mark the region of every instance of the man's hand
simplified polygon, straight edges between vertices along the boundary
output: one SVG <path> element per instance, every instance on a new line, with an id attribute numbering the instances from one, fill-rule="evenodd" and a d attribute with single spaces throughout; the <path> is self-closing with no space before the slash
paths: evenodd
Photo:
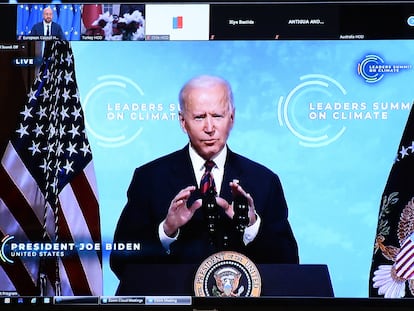
<path id="1" fill-rule="evenodd" d="M 187 202 L 191 194 L 196 188 L 195 186 L 188 186 L 180 191 L 174 198 L 171 202 L 168 211 L 167 215 L 164 221 L 163 228 L 166 235 L 171 237 L 175 235 L 180 227 L 187 223 L 193 216 L 196 210 L 201 207 L 202 203 L 201 199 L 196 200 L 190 207 L 187 207 Z"/>
<path id="2" fill-rule="evenodd" d="M 253 199 L 249 193 L 245 193 L 247 192 L 239 185 L 237 181 L 233 181 L 228 185 L 230 185 L 233 196 L 241 195 L 247 198 L 249 209 L 248 213 L 249 221 L 249 226 L 253 225 L 256 222 L 257 218 L 256 216 L 254 203 Z M 218 197 L 216 199 L 217 204 L 220 206 L 224 209 L 226 214 L 231 218 L 233 218 L 234 214 L 234 212 L 233 201 L 230 205 L 225 199 Z"/>

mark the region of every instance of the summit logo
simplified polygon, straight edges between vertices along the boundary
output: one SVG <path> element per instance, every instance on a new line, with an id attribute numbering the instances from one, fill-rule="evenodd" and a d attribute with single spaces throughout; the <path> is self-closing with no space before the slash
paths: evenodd
<path id="1" fill-rule="evenodd" d="M 14 236 L 7 235 L 1 240 L 0 245 L 0 260 L 5 263 L 9 263 L 11 264 L 15 261 L 11 260 L 8 256 L 9 250 L 9 242 L 14 239 Z"/>
<path id="2" fill-rule="evenodd" d="M 399 73 L 403 71 L 412 69 L 412 65 L 408 64 L 398 64 L 386 63 L 384 59 L 381 56 L 374 54 L 367 55 L 358 63 L 357 68 L 358 75 L 359 75 L 368 83 L 376 83 L 382 80 L 386 74 L 394 74 Z"/>

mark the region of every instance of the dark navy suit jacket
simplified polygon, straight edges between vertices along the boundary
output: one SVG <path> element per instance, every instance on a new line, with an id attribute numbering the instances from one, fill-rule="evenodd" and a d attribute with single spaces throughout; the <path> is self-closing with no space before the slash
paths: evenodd
<path id="1" fill-rule="evenodd" d="M 136 169 L 127 193 L 128 200 L 118 222 L 114 237 L 114 242 L 141 242 L 141 252 L 132 252 L 112 251 L 110 261 L 111 267 L 120 280 L 126 272 L 122 270 L 127 264 L 144 263 L 186 263 L 199 264 L 208 256 L 223 249 L 219 246 L 212 244 L 205 223 L 202 208 L 198 209 L 191 220 L 180 229 L 178 240 L 172 243 L 169 255 L 162 246 L 158 236 L 158 226 L 165 217 L 172 199 L 184 187 L 197 184 L 187 147 L 155 160 Z M 297 244 L 288 221 L 288 210 L 281 184 L 277 175 L 265 167 L 233 152 L 228 150 L 220 196 L 231 203 L 232 197 L 229 182 L 237 178 L 241 186 L 253 197 L 257 214 L 261 216 L 261 223 L 259 231 L 255 239 L 245 246 L 232 221 L 225 214 L 221 215 L 220 234 L 228 236 L 228 245 L 225 249 L 237 251 L 246 255 L 255 263 L 299 263 Z M 193 198 L 197 200 L 197 190 Z"/>
<path id="2" fill-rule="evenodd" d="M 51 36 L 55 36 L 60 39 L 63 40 L 65 40 L 66 39 L 62 29 L 60 25 L 58 23 L 52 22 L 51 25 Z M 43 22 L 39 22 L 39 23 L 34 24 L 31 30 L 30 35 L 35 36 L 44 36 L 44 29 Z"/>

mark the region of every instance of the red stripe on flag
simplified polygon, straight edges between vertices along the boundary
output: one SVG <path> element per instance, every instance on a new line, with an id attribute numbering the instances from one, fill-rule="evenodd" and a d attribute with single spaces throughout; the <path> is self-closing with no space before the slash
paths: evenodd
<path id="1" fill-rule="evenodd" d="M 61 257 L 62 262 L 65 267 L 66 272 L 73 291 L 74 295 L 91 295 L 92 292 L 90 288 L 84 272 L 83 267 L 78 254 L 74 252 L 69 256 Z M 60 236 L 64 238 L 65 242 L 72 243 L 73 239 L 68 225 L 61 208 L 59 208 L 58 215 L 58 220 L 59 232 Z"/>
<path id="2" fill-rule="evenodd" d="M 401 267 L 407 264 L 413 256 L 414 251 L 414 247 L 410 242 L 410 244 L 405 246 L 404 249 L 400 250 L 403 252 L 397 259 L 398 265 L 399 266 Z"/>
<path id="3" fill-rule="evenodd" d="M 33 241 L 42 241 L 43 235 L 43 228 L 33 210 L 27 202 L 22 194 L 20 190 L 14 183 L 2 165 L 0 165 L 0 196 L 6 205 L 17 221 L 23 229 L 28 237 Z"/>
<path id="4" fill-rule="evenodd" d="M 92 237 L 93 241 L 99 243 L 101 240 L 100 225 L 99 206 L 94 193 L 85 175 L 84 171 L 83 171 L 73 178 L 70 184 L 78 202 L 83 214 L 85 220 L 88 226 L 88 229 Z"/>
<path id="5" fill-rule="evenodd" d="M 413 261 L 414 257 L 414 246 L 410 238 L 409 239 L 403 243 L 403 244 L 398 255 L 397 254 L 396 265 L 396 272 L 399 277 L 407 278 L 407 274 L 409 275 L 413 273 L 414 271 Z"/>
<path id="6" fill-rule="evenodd" d="M 11 179 L 4 167 L 0 164 L 0 184 L 2 185 L 0 188 L 0 196 L 10 212 L 14 217 L 21 227 L 30 241 L 33 242 L 43 242 L 47 243 L 50 242 L 49 237 L 43 238 L 43 228 L 32 208 L 28 204 L 20 190 Z M 32 279 L 29 272 L 24 267 L 20 259 L 16 260 L 23 268 L 23 270 L 19 270 L 19 274 L 16 276 L 20 276 L 22 280 Z M 56 277 L 54 268 L 47 266 L 46 273 L 47 277 L 52 283 L 55 281 Z M 8 274 L 9 278 L 15 280 L 16 278 L 15 272 L 11 269 L 5 269 L 6 273 Z M 16 234 L 13 232 L 5 232 L 5 234 Z M 17 291 L 20 293 L 27 293 L 24 291 Z M 18 286 L 21 288 L 27 288 L 25 286 Z M 37 279 L 37 275 L 32 278 Z M 16 283 L 13 284 L 17 287 Z"/>
<path id="7" fill-rule="evenodd" d="M 24 266 L 19 257 L 15 257 L 17 258 L 13 258 L 14 263 L 7 263 L 1 262 L 2 267 L 12 282 L 15 288 L 18 293 L 24 293 L 27 295 L 33 295 L 35 296 L 40 294 L 39 290 L 27 271 Z M 2 240 L 5 236 L 0 230 L 0 240 Z"/>

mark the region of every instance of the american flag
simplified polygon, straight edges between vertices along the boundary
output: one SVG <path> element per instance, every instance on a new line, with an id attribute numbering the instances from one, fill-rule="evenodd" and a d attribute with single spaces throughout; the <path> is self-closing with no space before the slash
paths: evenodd
<path id="1" fill-rule="evenodd" d="M 45 50 L 42 65 L 28 95 L 28 99 L 20 113 L 17 128 L 10 140 L 1 161 L 0 172 L 0 241 L 11 236 L 17 241 L 70 244 L 89 243 L 93 244 L 101 242 L 99 209 L 95 176 L 91 151 L 85 130 L 84 119 L 75 77 L 73 53 L 68 41 L 47 41 L 45 45 Z M 14 292 L 20 295 L 102 295 L 102 253 L 98 250 L 83 252 L 75 250 L 68 255 L 43 258 L 39 256 L 21 256 L 13 258 L 14 263 L 0 261 L 0 292 Z M 43 290 L 39 287 L 40 275 L 45 275 L 46 285 Z"/>

